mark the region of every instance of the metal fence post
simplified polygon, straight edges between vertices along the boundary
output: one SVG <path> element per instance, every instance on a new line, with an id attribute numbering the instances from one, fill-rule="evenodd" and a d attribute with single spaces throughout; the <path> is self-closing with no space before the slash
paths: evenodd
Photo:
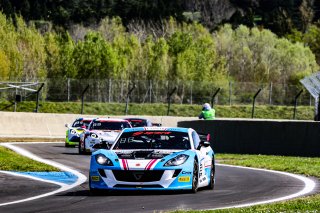
<path id="1" fill-rule="evenodd" d="M 231 107 L 232 102 L 231 104 L 232 89 L 232 82 L 229 82 L 229 104 Z"/>
<path id="2" fill-rule="evenodd" d="M 193 103 L 192 97 L 193 98 L 192 96 L 193 94 L 192 95 L 193 89 L 193 82 L 191 81 L 190 95 L 190 103 L 192 106 Z"/>
<path id="3" fill-rule="evenodd" d="M 81 114 L 83 114 L 84 102 L 84 95 L 87 90 L 88 90 L 89 86 L 88 84 L 87 86 L 83 91 L 81 95 L 82 96 L 81 99 L 82 104 L 81 105 Z"/>
<path id="4" fill-rule="evenodd" d="M 293 119 L 297 118 L 296 117 L 296 112 L 297 104 L 297 100 L 303 91 L 304 90 L 300 90 L 300 92 L 295 96 L 294 107 Z"/>
<path id="5" fill-rule="evenodd" d="M 125 110 L 125 115 L 127 115 L 128 109 L 128 105 L 130 97 L 130 96 L 132 92 L 135 88 L 135 84 L 133 84 L 133 87 L 128 91 L 127 96 Z"/>
<path id="6" fill-rule="evenodd" d="M 112 102 L 111 101 L 111 93 L 112 85 L 112 81 L 113 80 L 109 79 L 108 92 L 108 103 Z"/>
<path id="7" fill-rule="evenodd" d="M 216 95 L 217 95 L 221 88 L 218 88 L 214 94 L 212 96 L 211 102 L 211 106 L 213 106 L 213 103 Z"/>
<path id="8" fill-rule="evenodd" d="M 255 102 L 256 98 L 262 89 L 260 88 L 256 93 L 253 98 L 253 102 L 252 111 L 252 118 L 254 118 L 254 116 Z"/>
<path id="9" fill-rule="evenodd" d="M 167 112 L 167 116 L 169 116 L 170 107 L 171 103 L 171 97 L 177 88 L 178 87 L 174 87 L 174 89 L 169 93 L 168 94 L 168 98 L 167 96 L 168 100 L 168 105 Z"/>
<path id="10" fill-rule="evenodd" d="M 314 120 L 319 121 L 320 121 L 320 93 L 317 98 L 317 112 L 316 119 Z"/>
<path id="11" fill-rule="evenodd" d="M 269 104 L 272 105 L 272 94 L 273 86 L 272 82 L 270 82 L 269 89 Z"/>
<path id="12" fill-rule="evenodd" d="M 35 112 L 38 113 L 39 105 L 39 94 L 44 85 L 44 83 L 42 83 L 42 84 L 38 90 L 36 92 L 36 107 Z"/>
<path id="13" fill-rule="evenodd" d="M 67 102 L 71 101 L 70 100 L 70 78 L 67 78 Z"/>

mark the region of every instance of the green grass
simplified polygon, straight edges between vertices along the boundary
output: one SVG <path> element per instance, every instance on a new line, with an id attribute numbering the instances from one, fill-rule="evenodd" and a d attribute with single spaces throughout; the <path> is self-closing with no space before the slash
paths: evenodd
<path id="1" fill-rule="evenodd" d="M 219 163 L 251 167 L 269 169 L 288 172 L 298 174 L 302 174 L 308 176 L 312 176 L 320 178 L 320 158 L 316 157 L 296 157 L 284 156 L 262 155 L 255 155 L 223 154 L 216 154 L 216 158 Z"/>
<path id="2" fill-rule="evenodd" d="M 199 212 L 204 213 L 212 212 L 217 213 L 271 213 L 316 213 L 320 212 L 320 196 L 319 194 L 307 197 L 298 198 L 294 200 L 272 204 L 260 205 L 244 208 L 238 208 L 221 210 L 199 211 L 173 211 L 176 213 L 184 212 L 193 213 Z"/>
<path id="3" fill-rule="evenodd" d="M 320 158 L 300 157 L 275 156 L 259 155 L 250 155 L 228 154 L 216 154 L 216 158 L 219 163 L 243 166 L 276 170 L 280 171 L 284 171 L 292 173 L 301 174 L 308 176 L 312 176 L 320 178 Z M 229 209 L 222 210 L 200 211 L 203 212 L 231 213 L 246 212 L 250 213 L 263 212 L 269 213 L 288 212 L 293 213 L 300 212 L 313 213 L 320 212 L 320 193 L 315 195 L 309 196 L 286 201 L 269 204 L 253 206 L 252 207 Z M 199 211 L 175 211 L 176 213 L 181 212 L 201 212 Z"/>
<path id="4" fill-rule="evenodd" d="M 57 168 L 41 163 L 20 155 L 4 147 L 0 146 L 0 170 L 11 171 L 27 171 L 31 172 L 36 171 L 59 171 Z"/>
<path id="5" fill-rule="evenodd" d="M 293 106 L 280 106 L 256 105 L 254 118 L 273 119 L 293 119 Z M 109 115 L 125 115 L 125 104 L 119 103 L 99 103 L 93 102 L 84 104 L 84 114 Z M 64 113 L 77 114 L 81 113 L 81 102 L 41 102 L 39 108 L 39 112 L 48 113 Z M 234 105 L 232 106 L 218 105 L 215 106 L 217 118 L 251 118 L 252 110 L 252 105 Z M 160 116 L 167 115 L 167 104 L 132 104 L 134 103 L 128 105 L 128 115 L 149 115 Z M 173 116 L 196 117 L 201 113 L 201 105 L 179 104 L 172 104 L 170 108 L 170 115 Z M 296 119 L 301 120 L 313 120 L 314 112 L 314 107 L 306 106 L 298 106 L 296 114 Z M 35 102 L 22 102 L 17 105 L 17 111 L 22 112 L 33 112 L 36 106 Z M 0 111 L 13 111 L 13 106 L 5 107 L 11 104 L 6 101 L 0 101 Z"/>

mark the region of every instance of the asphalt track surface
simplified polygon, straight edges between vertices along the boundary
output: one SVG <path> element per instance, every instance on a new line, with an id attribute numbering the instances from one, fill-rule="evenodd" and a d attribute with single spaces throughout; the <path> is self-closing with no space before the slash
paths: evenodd
<path id="1" fill-rule="evenodd" d="M 97 212 L 159 212 L 177 210 L 197 210 L 221 208 L 275 199 L 296 193 L 303 189 L 305 185 L 302 181 L 286 175 L 257 170 L 246 169 L 233 167 L 216 166 L 216 186 L 214 190 L 199 190 L 197 194 L 192 194 L 184 192 L 121 192 L 115 192 L 98 196 L 90 195 L 87 181 L 79 186 L 63 192 L 50 196 L 26 202 L 3 206 L 0 207 L 0 212 L 88 212 L 92 213 Z M 45 159 L 51 160 L 70 167 L 88 176 L 90 155 L 77 155 L 77 148 L 65 148 L 63 143 L 48 143 L 46 144 L 24 144 L 16 145 L 31 152 L 36 155 Z M 1 203 L 36 195 L 56 189 L 55 185 L 36 181 L 24 178 L 19 178 L 4 174 L 0 174 L 0 197 Z M 319 183 L 316 188 L 312 193 L 319 193 Z"/>

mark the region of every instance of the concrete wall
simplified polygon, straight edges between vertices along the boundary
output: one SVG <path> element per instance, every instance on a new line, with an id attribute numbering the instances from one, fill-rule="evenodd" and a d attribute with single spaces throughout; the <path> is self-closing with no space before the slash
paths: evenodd
<path id="1" fill-rule="evenodd" d="M 191 127 L 200 132 L 209 132 L 212 136 L 212 145 L 216 153 L 238 153 L 261 154 L 289 155 L 304 156 L 320 156 L 320 123 L 311 121 L 268 120 L 248 119 L 220 119 L 209 121 L 199 120 L 195 117 L 148 116 L 132 116 L 109 116 L 114 118 L 135 117 L 141 117 L 148 118 L 154 122 L 160 123 L 164 126 L 169 126 Z M 65 124 L 72 123 L 76 118 L 84 116 L 79 114 L 61 114 L 39 113 L 9 112 L 0 112 L 0 137 L 45 137 L 64 138 L 66 129 Z M 95 115 L 85 115 L 85 117 L 104 117 Z"/>
<path id="2" fill-rule="evenodd" d="M 205 120 L 182 121 L 178 122 L 178 127 L 190 127 L 200 132 L 207 132 L 211 134 L 211 144 L 216 153 L 262 154 L 284 155 L 303 156 L 316 156 L 320 157 L 320 123 L 311 121 L 268 120 L 264 120 L 252 119 L 248 120 L 242 119 L 219 119 L 210 121 Z"/>
<path id="3" fill-rule="evenodd" d="M 65 124 L 68 123 L 72 123 L 76 118 L 81 117 L 108 117 L 108 116 L 94 115 L 67 114 L 36 113 L 16 112 L 0 112 L 0 137 L 53 137 L 64 138 L 66 129 Z M 140 116 L 140 117 L 149 118 L 153 122 L 158 123 L 162 123 L 163 126 L 172 126 L 176 127 L 178 121 L 187 120 L 194 120 L 196 117 L 182 117 L 160 116 Z M 139 116 L 110 116 L 114 118 L 137 117 Z"/>

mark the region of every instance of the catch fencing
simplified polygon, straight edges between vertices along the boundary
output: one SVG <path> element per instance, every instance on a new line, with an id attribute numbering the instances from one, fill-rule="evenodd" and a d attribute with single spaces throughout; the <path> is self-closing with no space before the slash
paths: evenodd
<path id="1" fill-rule="evenodd" d="M 171 103 L 178 104 L 202 104 L 206 102 L 212 103 L 218 105 L 232 105 L 251 104 L 254 96 L 259 89 L 262 89 L 256 99 L 256 104 L 271 105 L 293 105 L 296 95 L 300 92 L 303 87 L 302 85 L 294 86 L 293 85 L 269 83 L 265 84 L 260 84 L 249 82 L 230 82 L 215 84 L 208 82 L 178 81 L 146 81 L 140 80 L 130 81 L 107 79 L 47 79 L 43 82 L 38 80 L 28 81 L 29 87 L 25 82 L 0 82 L 0 96 L 1 100 L 14 101 L 17 95 L 21 96 L 22 101 L 36 101 L 36 96 L 34 91 L 19 88 L 19 85 L 27 85 L 26 87 L 37 91 L 42 83 L 45 83 L 40 93 L 40 101 L 65 102 L 70 102 L 81 101 L 83 94 L 84 102 L 91 102 L 124 103 L 128 100 L 132 103 L 167 103 L 169 94 L 174 91 L 171 97 Z M 314 105 L 314 100 L 306 90 L 299 96 L 298 105 Z M 8 84 L 17 86 L 8 88 Z M 217 92 L 213 100 L 213 95 Z"/>

